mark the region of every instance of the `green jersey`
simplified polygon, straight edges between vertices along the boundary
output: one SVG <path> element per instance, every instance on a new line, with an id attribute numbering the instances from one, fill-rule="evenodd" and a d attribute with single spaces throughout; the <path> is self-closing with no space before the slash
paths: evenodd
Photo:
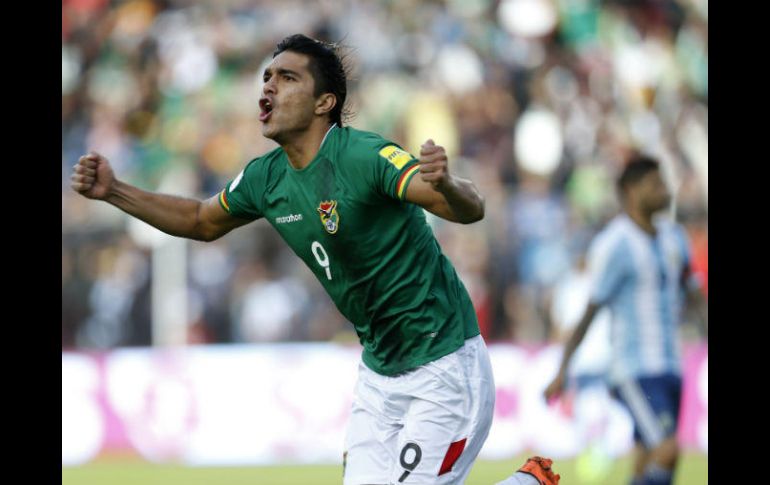
<path id="1" fill-rule="evenodd" d="M 293 169 L 282 147 L 250 161 L 244 169 L 218 196 L 222 207 L 233 216 L 249 219 L 267 218 L 296 254 L 305 262 L 327 291 L 339 310 L 354 326 L 363 348 L 362 362 L 381 375 L 395 375 L 442 357 L 460 348 L 466 339 L 479 334 L 479 328 L 469 295 L 448 259 L 443 255 L 421 208 L 404 200 L 407 186 L 419 169 L 417 160 L 397 145 L 373 133 L 332 126 L 315 157 L 303 170 Z"/>

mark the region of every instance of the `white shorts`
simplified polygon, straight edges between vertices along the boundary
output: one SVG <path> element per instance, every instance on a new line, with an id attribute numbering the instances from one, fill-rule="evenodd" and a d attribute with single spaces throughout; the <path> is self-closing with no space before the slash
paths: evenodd
<path id="1" fill-rule="evenodd" d="M 471 470 L 472 465 L 488 435 L 493 418 L 495 391 L 491 365 L 484 341 L 480 335 L 465 341 L 463 347 L 444 357 L 397 376 L 389 377 L 377 374 L 361 363 L 346 437 L 344 463 L 344 485 L 395 484 L 462 484 Z"/>

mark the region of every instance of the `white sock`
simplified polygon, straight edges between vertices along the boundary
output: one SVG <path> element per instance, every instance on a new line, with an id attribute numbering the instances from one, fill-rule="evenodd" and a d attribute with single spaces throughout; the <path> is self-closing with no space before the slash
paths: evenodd
<path id="1" fill-rule="evenodd" d="M 520 472 L 516 472 L 510 477 L 503 481 L 496 484 L 497 485 L 540 485 L 540 482 L 536 478 L 531 475 L 527 473 Z"/>

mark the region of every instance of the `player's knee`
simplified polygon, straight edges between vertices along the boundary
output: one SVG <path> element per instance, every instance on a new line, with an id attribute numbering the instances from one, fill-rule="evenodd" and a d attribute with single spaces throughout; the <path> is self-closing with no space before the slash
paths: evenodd
<path id="1" fill-rule="evenodd" d="M 675 436 L 671 436 L 659 444 L 654 451 L 654 458 L 655 462 L 664 467 L 669 469 L 673 469 L 679 457 L 679 446 Z"/>

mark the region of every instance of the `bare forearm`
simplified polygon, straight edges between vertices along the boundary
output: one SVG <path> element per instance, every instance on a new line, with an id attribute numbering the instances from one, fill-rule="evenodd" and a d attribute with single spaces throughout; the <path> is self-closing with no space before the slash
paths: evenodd
<path id="1" fill-rule="evenodd" d="M 570 361 L 574 353 L 582 341 L 586 334 L 588 329 L 596 314 L 598 307 L 592 304 L 585 311 L 583 316 L 572 334 L 565 345 L 564 351 L 561 362 L 560 371 L 566 373 Z"/>
<path id="2" fill-rule="evenodd" d="M 484 216 L 484 199 L 471 181 L 457 177 L 452 176 L 449 183 L 442 187 L 440 191 L 446 200 L 447 204 L 454 215 L 457 222 L 467 224 L 481 220 Z"/>
<path id="3" fill-rule="evenodd" d="M 145 222 L 170 235 L 200 240 L 207 240 L 202 230 L 199 215 L 201 201 L 168 195 L 149 192 L 119 181 L 115 181 L 109 196 L 104 200 L 125 212 Z"/>
<path id="4" fill-rule="evenodd" d="M 565 345 L 564 351 L 560 367 L 560 370 L 564 372 L 568 369 L 570 361 L 575 351 L 581 342 L 585 335 L 585 331 L 582 327 L 578 327 L 573 333 L 570 338 Z"/>

